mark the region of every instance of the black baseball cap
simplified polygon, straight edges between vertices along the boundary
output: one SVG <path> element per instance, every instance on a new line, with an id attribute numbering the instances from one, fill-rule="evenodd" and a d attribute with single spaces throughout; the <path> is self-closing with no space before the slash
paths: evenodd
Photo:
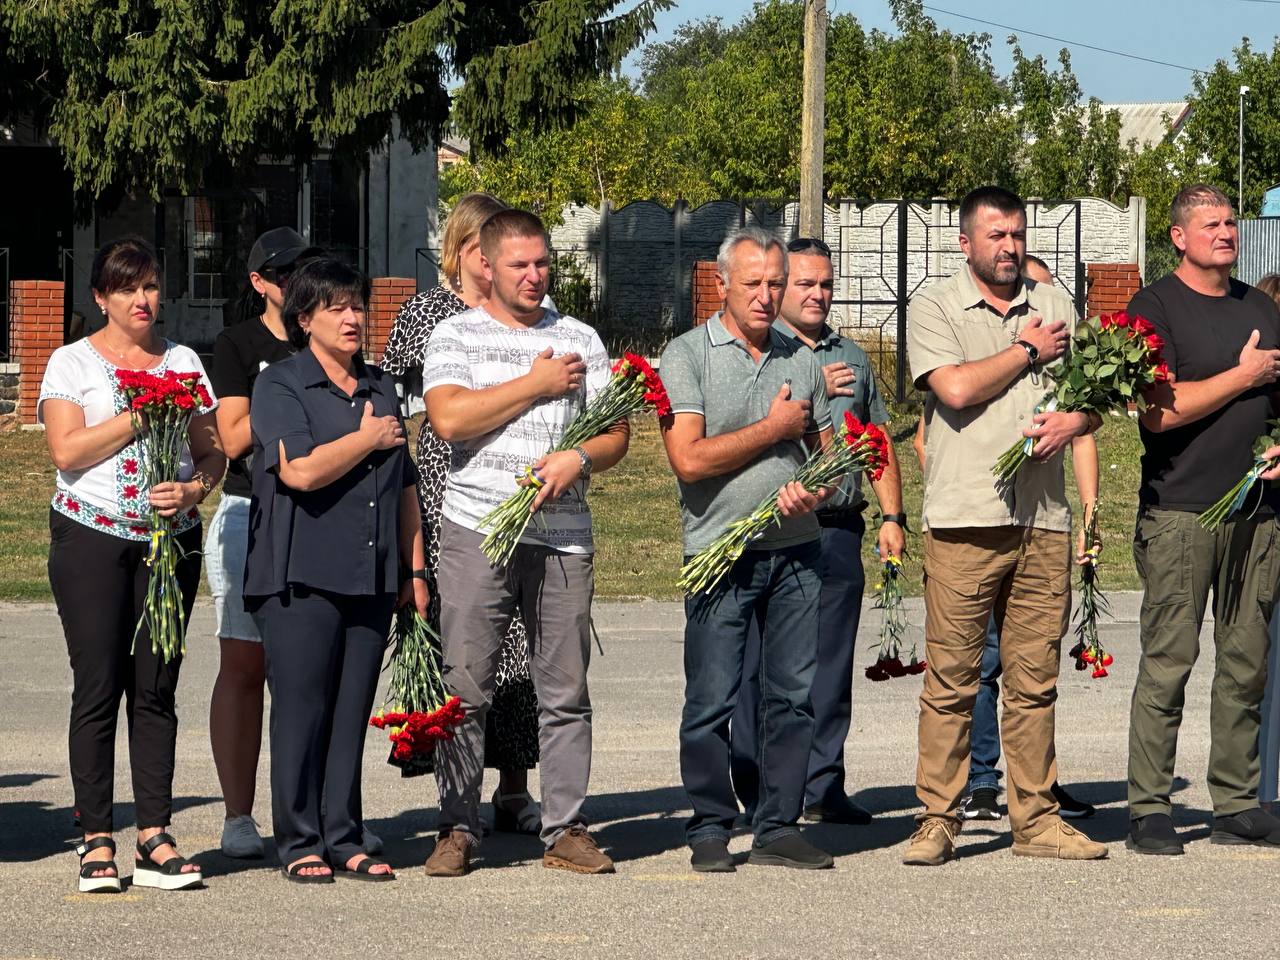
<path id="1" fill-rule="evenodd" d="M 250 252 L 247 263 L 248 271 L 260 273 L 266 267 L 282 267 L 290 265 L 305 256 L 319 256 L 323 254 L 323 249 L 307 243 L 302 236 L 290 227 L 279 227 L 267 231 L 257 238 Z"/>

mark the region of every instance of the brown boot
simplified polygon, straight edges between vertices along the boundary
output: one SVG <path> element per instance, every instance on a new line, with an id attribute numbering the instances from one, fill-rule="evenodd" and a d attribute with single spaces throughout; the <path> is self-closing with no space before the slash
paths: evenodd
<path id="1" fill-rule="evenodd" d="M 425 871 L 428 876 L 445 877 L 464 877 L 469 871 L 469 867 L 472 841 L 469 835 L 462 831 L 454 830 L 443 835 L 438 839 L 432 852 L 425 864 Z"/>
<path id="2" fill-rule="evenodd" d="M 1104 844 L 1096 842 L 1058 818 L 1050 818 L 1048 827 L 1029 840 L 1015 841 L 1012 847 L 1012 854 L 1019 856 L 1062 859 L 1067 860 L 1098 860 L 1108 857 L 1108 848 Z"/>
<path id="3" fill-rule="evenodd" d="M 921 865 L 938 866 L 955 857 L 954 839 L 959 832 L 959 824 L 946 818 L 934 816 L 924 819 L 910 839 L 902 861 L 905 865 Z"/>
<path id="4" fill-rule="evenodd" d="M 612 860 L 600 850 L 596 842 L 584 825 L 575 825 L 566 830 L 551 848 L 545 851 L 543 861 L 544 867 L 567 870 L 575 873 L 590 874 L 615 873 L 615 868 Z"/>

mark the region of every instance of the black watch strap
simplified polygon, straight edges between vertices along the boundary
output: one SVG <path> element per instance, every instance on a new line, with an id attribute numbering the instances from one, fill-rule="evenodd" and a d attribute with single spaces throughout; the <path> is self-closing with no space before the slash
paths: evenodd
<path id="1" fill-rule="evenodd" d="M 888 522 L 895 522 L 905 530 L 907 529 L 907 515 L 903 513 L 886 514 L 881 515 L 881 524 Z"/>

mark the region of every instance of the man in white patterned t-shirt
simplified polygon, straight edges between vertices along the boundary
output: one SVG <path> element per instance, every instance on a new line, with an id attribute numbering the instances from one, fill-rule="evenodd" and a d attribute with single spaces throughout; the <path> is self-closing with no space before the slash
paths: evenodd
<path id="1" fill-rule="evenodd" d="M 591 707 L 587 688 L 594 547 L 586 491 L 590 474 L 613 467 L 627 452 L 629 433 L 624 420 L 572 450 L 548 453 L 580 410 L 609 383 L 611 365 L 602 343 L 592 327 L 541 305 L 548 286 L 550 253 L 542 222 L 523 210 L 504 210 L 491 217 L 480 230 L 480 246 L 492 291 L 486 304 L 439 322 L 428 342 L 422 371 L 427 414 L 436 433 L 451 444 L 450 468 L 443 500 L 438 578 L 446 685 L 463 703 L 467 717 L 454 739 L 436 746 L 436 772 L 440 795 L 440 837 L 425 867 L 430 876 L 460 876 L 468 872 L 471 851 L 479 839 L 485 715 L 492 701 L 501 642 L 514 612 L 519 610 L 528 629 L 530 665 L 539 703 L 544 866 L 582 873 L 613 873 L 613 863 L 595 844 L 581 815 L 591 764 Z M 531 465 L 541 486 L 533 503 L 535 515 L 506 567 L 492 568 L 481 550 L 481 519 L 517 491 L 518 480 Z"/>

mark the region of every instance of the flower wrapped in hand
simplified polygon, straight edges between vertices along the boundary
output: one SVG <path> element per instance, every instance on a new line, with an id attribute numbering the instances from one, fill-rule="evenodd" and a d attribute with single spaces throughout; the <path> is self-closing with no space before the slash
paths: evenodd
<path id="1" fill-rule="evenodd" d="M 613 367 L 612 376 L 607 384 L 572 421 L 559 441 L 548 453 L 570 451 L 610 429 L 613 425 L 647 407 L 653 409 L 659 418 L 669 415 L 672 407 L 659 375 L 644 358 L 627 352 Z M 480 548 L 493 566 L 503 566 L 508 562 L 541 501 L 538 496 L 544 482 L 535 465 L 529 465 L 519 480 L 518 490 L 481 520 L 481 528 L 489 530 Z"/>
<path id="2" fill-rule="evenodd" d="M 859 470 L 865 471 L 872 481 L 879 480 L 888 461 L 888 437 L 877 425 L 862 422 L 846 411 L 839 433 L 826 445 L 812 452 L 788 483 L 796 483 L 812 493 L 824 487 L 835 487 L 845 475 Z M 693 557 L 682 567 L 680 585 L 688 595 L 711 590 L 724 576 L 740 557 L 749 544 L 763 536 L 769 527 L 780 523 L 781 513 L 778 500 L 781 488 L 761 501 L 750 514 L 732 523 L 716 540 Z"/>
<path id="3" fill-rule="evenodd" d="M 212 399 L 198 372 L 163 372 L 117 369 L 116 382 L 125 397 L 140 451 L 139 463 L 134 467 L 142 483 L 153 492 L 162 484 L 177 483 L 192 417 L 212 406 Z M 146 563 L 150 572 L 143 612 L 135 631 L 135 641 L 145 628 L 149 629 L 152 648 L 167 662 L 186 651 L 182 596 L 176 570 L 185 553 L 171 534 L 178 521 L 153 506 L 148 512 L 147 526 L 151 540 Z"/>
<path id="4" fill-rule="evenodd" d="M 465 711 L 458 696 L 449 697 L 442 679 L 440 638 L 412 605 L 406 605 L 397 612 L 392 631 L 393 648 L 390 661 L 391 675 L 384 707 L 370 719 L 370 726 L 388 730 L 392 749 L 387 762 L 400 768 L 403 776 L 408 777 L 427 772 L 427 762 L 437 742 L 453 739 L 457 728 L 465 719 Z"/>
<path id="5" fill-rule="evenodd" d="M 1162 356 L 1163 342 L 1149 321 L 1119 312 L 1101 315 L 1096 323 L 1091 320 L 1077 325 L 1069 353 L 1060 364 L 1045 371 L 1055 385 L 1036 406 L 1035 413 L 1066 412 L 1103 413 L 1125 410 L 1131 401 L 1142 412 L 1145 408 L 1144 392 L 1152 386 L 1170 380 L 1170 372 Z M 1035 437 L 1026 437 L 1012 445 L 996 462 L 993 471 L 998 487 L 1011 487 L 1020 468 L 1031 459 L 1036 443 Z"/>
<path id="6" fill-rule="evenodd" d="M 1229 517 L 1244 507 L 1251 491 L 1262 475 L 1277 465 L 1277 458 L 1266 456 L 1268 451 L 1280 445 L 1280 419 L 1268 420 L 1268 432 L 1257 438 L 1254 445 L 1255 461 L 1249 471 L 1221 498 L 1198 518 L 1200 523 L 1206 530 L 1214 530 Z"/>
<path id="7" fill-rule="evenodd" d="M 914 643 L 905 664 L 902 659 L 902 647 L 906 638 L 907 623 L 899 579 L 903 562 L 899 557 L 890 555 L 883 563 L 880 582 L 876 587 L 877 594 L 874 606 L 883 612 L 876 661 L 864 671 L 866 676 L 871 681 L 881 681 L 898 677 L 923 673 L 927 666 L 926 661 L 918 660 Z"/>
<path id="8" fill-rule="evenodd" d="M 1081 568 L 1079 591 L 1078 620 L 1075 631 L 1077 641 L 1068 654 L 1075 659 L 1075 669 L 1082 670 L 1092 667 L 1092 678 L 1099 679 L 1106 677 L 1114 658 L 1105 650 L 1096 626 L 1101 615 L 1110 615 L 1108 599 L 1100 586 L 1098 571 L 1101 544 L 1097 507 L 1096 502 L 1084 506 L 1085 551 Z"/>

